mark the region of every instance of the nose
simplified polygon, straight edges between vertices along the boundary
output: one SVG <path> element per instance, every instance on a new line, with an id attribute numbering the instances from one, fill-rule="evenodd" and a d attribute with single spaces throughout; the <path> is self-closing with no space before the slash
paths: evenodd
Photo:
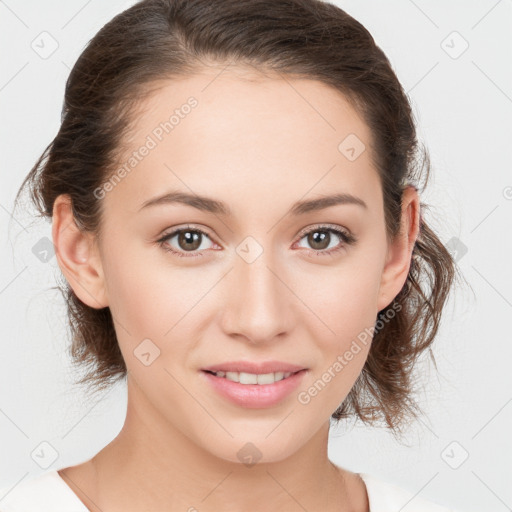
<path id="1" fill-rule="evenodd" d="M 263 253 L 256 260 L 249 263 L 242 258 L 236 258 L 234 267 L 227 277 L 226 282 L 226 299 L 222 315 L 222 328 L 227 335 L 240 337 L 254 344 L 272 343 L 280 335 L 282 336 L 291 331 L 292 326 L 297 322 L 294 318 L 294 303 L 298 302 L 289 286 L 283 273 L 275 268 L 275 263 Z"/>

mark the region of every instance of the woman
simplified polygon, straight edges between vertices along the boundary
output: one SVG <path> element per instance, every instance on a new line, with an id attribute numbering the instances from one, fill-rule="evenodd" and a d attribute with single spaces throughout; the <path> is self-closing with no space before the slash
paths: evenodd
<path id="1" fill-rule="evenodd" d="M 455 273 L 452 257 L 425 222 L 418 192 L 429 155 L 419 152 L 410 104 L 388 60 L 362 25 L 336 6 L 316 0 L 222 0 L 144 0 L 115 17 L 96 34 L 75 64 L 67 83 L 61 128 L 19 189 L 29 187 L 42 214 L 52 219 L 56 257 L 66 281 L 65 293 L 73 336 L 72 357 L 90 371 L 81 381 L 97 391 L 122 378 L 127 378 L 128 408 L 124 426 L 116 438 L 93 457 L 77 465 L 52 471 L 13 487 L 0 503 L 2 512 L 21 510 L 130 511 L 227 511 L 232 510 L 397 511 L 409 501 L 416 512 L 449 510 L 371 475 L 353 472 L 332 463 L 327 456 L 329 421 L 356 417 L 369 424 L 382 420 L 394 432 L 419 413 L 412 397 L 412 364 L 432 344 Z"/>

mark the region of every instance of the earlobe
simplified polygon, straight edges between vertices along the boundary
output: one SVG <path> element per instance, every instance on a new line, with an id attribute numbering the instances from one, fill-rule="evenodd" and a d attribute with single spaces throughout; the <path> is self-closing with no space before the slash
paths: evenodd
<path id="1" fill-rule="evenodd" d="M 379 292 L 378 304 L 377 306 L 379 311 L 387 307 L 398 294 L 406 282 L 411 264 L 412 252 L 419 233 L 420 209 L 420 203 L 418 194 L 416 190 L 413 186 L 409 186 L 404 191 L 402 197 L 401 222 L 400 230 L 395 238 L 389 245 L 385 264 L 382 275 Z"/>
<path id="2" fill-rule="evenodd" d="M 100 257 L 95 244 L 93 235 L 79 229 L 73 215 L 70 196 L 62 194 L 55 200 L 53 208 L 52 235 L 57 261 L 64 276 L 75 293 L 81 301 L 92 308 L 99 309 L 108 306 L 105 284 Z"/>

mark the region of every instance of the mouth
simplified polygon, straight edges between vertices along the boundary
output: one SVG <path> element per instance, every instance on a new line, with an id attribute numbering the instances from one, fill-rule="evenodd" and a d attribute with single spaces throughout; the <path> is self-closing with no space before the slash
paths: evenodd
<path id="1" fill-rule="evenodd" d="M 261 374 L 257 374 L 244 372 L 231 372 L 203 370 L 206 373 L 237 383 L 245 385 L 269 385 L 287 379 L 296 374 L 306 370 L 301 370 L 293 372 L 273 372 Z"/>
<path id="2" fill-rule="evenodd" d="M 204 369 L 200 372 L 205 378 L 206 384 L 214 391 L 222 397 L 239 407 L 253 409 L 267 408 L 277 406 L 292 395 L 302 381 L 308 370 L 304 369 L 293 371 L 279 371 L 264 373 L 254 373 L 218 370 L 208 370 Z"/>

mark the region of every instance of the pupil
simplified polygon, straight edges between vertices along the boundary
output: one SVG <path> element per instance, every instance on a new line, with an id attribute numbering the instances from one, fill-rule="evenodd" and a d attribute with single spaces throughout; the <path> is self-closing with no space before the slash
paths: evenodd
<path id="1" fill-rule="evenodd" d="M 311 246 L 316 249 L 325 249 L 329 244 L 329 239 L 330 235 L 325 231 L 317 231 L 311 234 L 310 235 L 310 239 L 309 241 Z M 327 244 L 325 244 L 326 239 L 327 240 Z"/>
<path id="2" fill-rule="evenodd" d="M 193 250 L 197 249 L 200 245 L 199 241 L 200 237 L 200 233 L 189 231 L 183 231 L 179 236 L 179 242 L 181 247 L 187 250 Z"/>

